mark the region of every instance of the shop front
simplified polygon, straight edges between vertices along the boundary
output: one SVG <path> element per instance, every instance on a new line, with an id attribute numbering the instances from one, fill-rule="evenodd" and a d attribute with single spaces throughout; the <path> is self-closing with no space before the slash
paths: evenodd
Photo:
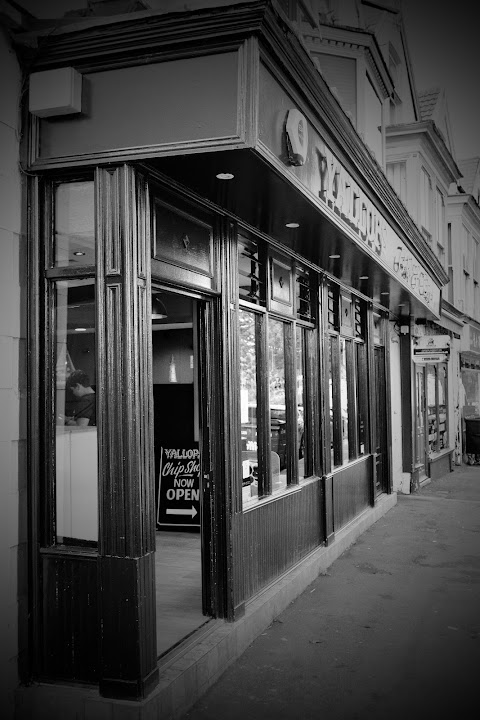
<path id="1" fill-rule="evenodd" d="M 415 462 L 416 478 L 421 485 L 426 479 L 442 475 L 451 470 L 454 441 L 450 416 L 452 405 L 450 388 L 453 384 L 452 379 L 451 358 L 452 338 L 448 335 L 426 334 L 414 340 L 413 349 L 413 360 L 415 371 Z"/>
<path id="2" fill-rule="evenodd" d="M 333 546 L 338 536 L 375 508 L 384 513 L 392 502 L 391 411 L 403 409 L 390 377 L 390 322 L 439 317 L 440 279 L 424 266 L 419 233 L 333 99 L 299 43 L 286 46 L 270 3 L 232 10 L 191 13 L 173 42 L 171 16 L 101 27 L 58 34 L 35 69 L 36 105 L 32 105 L 30 155 L 31 246 L 30 431 L 32 594 L 32 678 L 54 682 L 95 683 L 104 698 L 145 699 L 157 685 L 163 662 L 222 620 L 232 624 L 244 617 L 253 600 L 319 549 Z M 84 82 L 83 105 L 66 118 L 40 88 L 57 80 L 64 66 L 72 69 L 67 76 Z M 437 438 L 441 438 L 443 377 L 440 365 L 423 377 L 426 395 L 435 386 Z M 424 437 L 431 408 L 425 405 Z"/>
<path id="3" fill-rule="evenodd" d="M 462 351 L 460 357 L 460 364 L 462 391 L 462 439 L 463 459 L 468 464 L 477 463 L 480 459 L 479 423 L 480 419 L 480 330 L 471 324 L 466 326 L 462 346 Z"/>

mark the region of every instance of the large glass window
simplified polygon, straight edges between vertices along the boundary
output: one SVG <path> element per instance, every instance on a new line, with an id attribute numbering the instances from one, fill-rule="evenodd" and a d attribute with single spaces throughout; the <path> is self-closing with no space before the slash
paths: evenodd
<path id="1" fill-rule="evenodd" d="M 238 246 L 238 290 L 240 303 L 239 318 L 240 397 L 243 506 L 247 507 L 260 498 L 285 491 L 287 487 L 313 475 L 313 444 L 319 440 L 313 437 L 312 422 L 307 419 L 308 390 L 315 372 L 315 353 L 312 338 L 314 331 L 314 292 L 310 271 L 277 252 L 267 255 L 267 248 L 258 241 L 241 237 Z"/>
<path id="2" fill-rule="evenodd" d="M 285 348 L 286 325 L 281 321 L 272 319 L 269 323 L 269 335 L 268 339 L 269 355 L 269 361 L 268 365 L 269 379 L 270 436 L 271 446 L 271 484 L 272 492 L 277 492 L 286 488 L 287 484 L 288 437 L 289 433 L 286 397 Z"/>
<path id="3" fill-rule="evenodd" d="M 447 375 L 448 367 L 447 363 L 442 363 L 435 365 L 426 365 L 427 387 L 428 434 L 428 442 L 429 452 L 433 453 L 441 451 L 448 447 L 448 428 L 447 405 Z"/>
<path id="4" fill-rule="evenodd" d="M 95 311 L 94 281 L 88 280 L 67 280 L 55 282 L 55 351 L 56 385 L 55 405 L 56 433 L 55 481 L 56 492 L 56 539 L 59 544 L 78 544 L 95 542 L 98 536 L 97 497 L 97 435 Z"/>
<path id="5" fill-rule="evenodd" d="M 368 430 L 369 416 L 367 372 L 367 355 L 365 342 L 366 304 L 358 298 L 351 297 L 344 291 L 340 292 L 338 287 L 330 283 L 328 290 L 328 381 L 329 424 L 330 451 L 332 467 L 340 466 L 368 452 Z"/>
<path id="6" fill-rule="evenodd" d="M 258 331 L 260 318 L 251 312 L 240 310 L 239 315 L 239 337 L 241 432 L 242 460 L 242 491 L 244 504 L 248 503 L 253 499 L 258 499 L 259 490 L 258 485 L 258 461 L 257 388 L 257 359 Z"/>
<path id="7" fill-rule="evenodd" d="M 48 270 L 45 295 L 48 299 L 48 316 L 52 320 L 46 340 L 46 356 L 51 358 L 52 364 L 47 366 L 46 406 L 51 409 L 45 425 L 46 441 L 53 450 L 53 464 L 49 472 L 50 491 L 44 496 L 55 498 L 54 512 L 47 512 L 53 521 L 48 542 L 78 546 L 96 546 L 98 538 L 98 457 L 97 422 L 97 358 L 96 329 L 94 184 L 91 180 L 56 183 L 52 189 L 51 241 L 46 243 L 47 251 L 45 266 Z"/>

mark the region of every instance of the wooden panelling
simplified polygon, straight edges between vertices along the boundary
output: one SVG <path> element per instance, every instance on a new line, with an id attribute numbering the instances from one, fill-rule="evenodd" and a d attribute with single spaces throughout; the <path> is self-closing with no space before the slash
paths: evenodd
<path id="1" fill-rule="evenodd" d="M 41 559 L 43 575 L 44 610 L 43 615 L 43 659 L 41 674 L 53 679 L 58 679 L 91 682 L 98 680 L 99 628 L 97 591 L 97 556 L 90 557 L 54 554 L 44 554 Z"/>
<path id="2" fill-rule="evenodd" d="M 372 456 L 368 456 L 363 460 L 355 463 L 340 470 L 333 475 L 333 499 L 334 529 L 337 531 L 353 519 L 370 505 L 370 497 L 371 493 L 370 489 L 372 468 Z"/>
<path id="3" fill-rule="evenodd" d="M 236 517 L 236 533 L 234 569 L 235 575 L 235 605 L 247 600 L 299 561 L 311 551 L 322 543 L 324 536 L 322 518 L 321 485 L 320 480 L 303 486 L 299 492 L 282 497 L 275 501 L 260 505 L 249 512 Z"/>

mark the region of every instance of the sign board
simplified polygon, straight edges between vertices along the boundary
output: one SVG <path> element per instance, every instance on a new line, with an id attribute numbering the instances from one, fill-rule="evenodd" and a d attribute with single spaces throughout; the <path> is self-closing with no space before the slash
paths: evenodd
<path id="1" fill-rule="evenodd" d="M 198 445 L 176 448 L 161 448 L 157 513 L 157 526 L 183 526 L 196 527 L 200 526 L 200 459 Z"/>
<path id="2" fill-rule="evenodd" d="M 415 363 L 422 364 L 434 364 L 448 361 L 450 352 L 451 342 L 450 336 L 445 335 L 430 336 L 426 335 L 417 339 L 413 349 L 413 359 Z"/>

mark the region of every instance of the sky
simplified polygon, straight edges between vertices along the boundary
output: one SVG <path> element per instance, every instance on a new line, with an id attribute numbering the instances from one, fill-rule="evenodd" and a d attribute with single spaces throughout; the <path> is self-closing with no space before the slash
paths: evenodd
<path id="1" fill-rule="evenodd" d="M 443 87 L 446 92 L 449 116 L 454 142 L 456 160 L 480 156 L 480 4 L 479 0 L 457 0 L 451 3 L 444 0 L 403 0 L 403 17 L 417 92 L 432 87 Z"/>

